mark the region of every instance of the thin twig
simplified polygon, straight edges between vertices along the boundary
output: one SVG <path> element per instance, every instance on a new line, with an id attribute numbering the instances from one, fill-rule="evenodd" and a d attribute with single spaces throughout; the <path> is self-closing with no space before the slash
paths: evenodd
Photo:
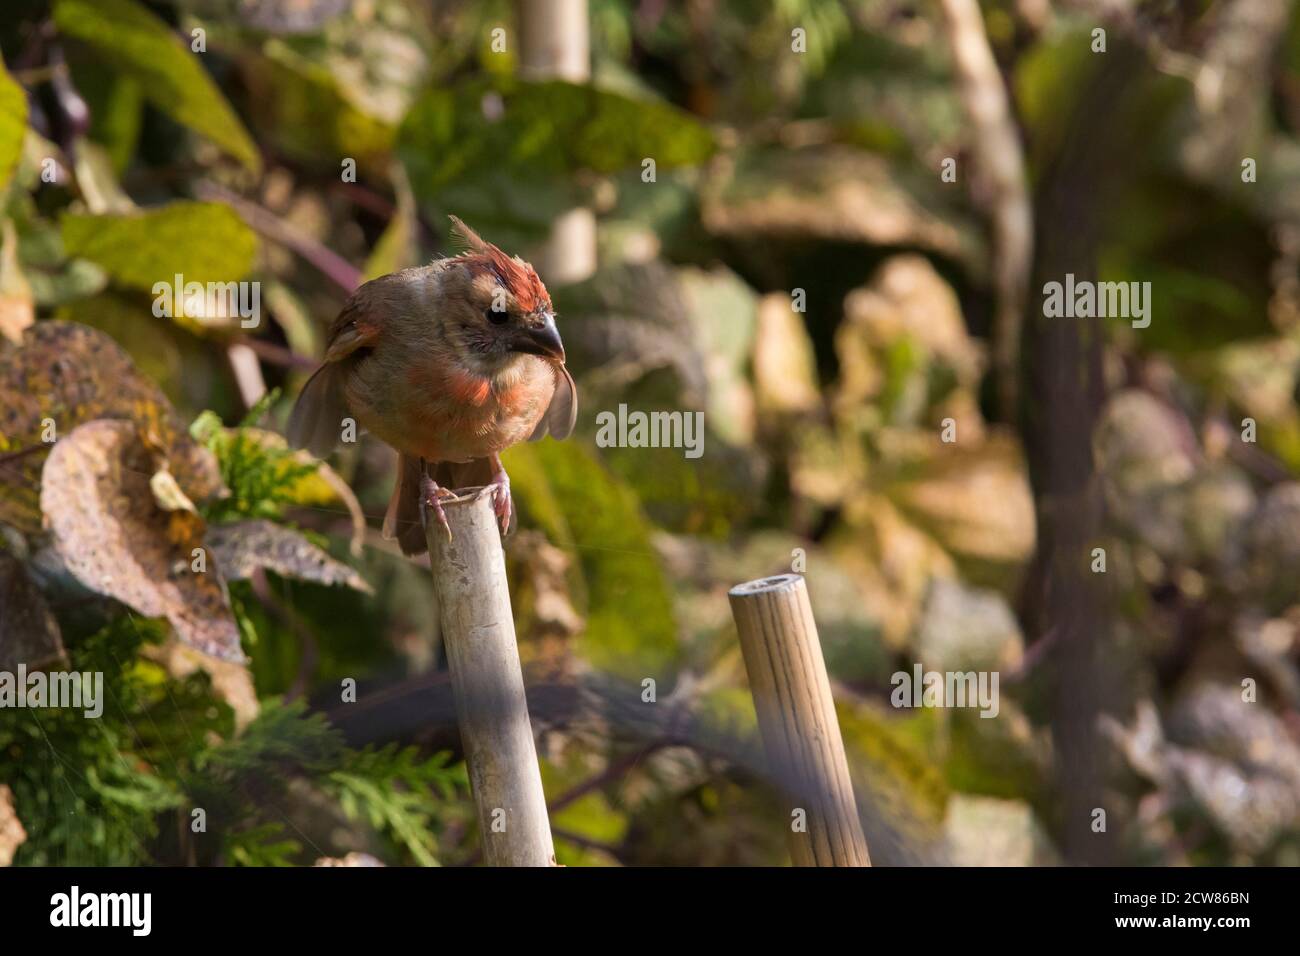
<path id="1" fill-rule="evenodd" d="M 548 809 L 551 814 L 555 814 L 590 793 L 621 777 L 633 768 L 648 755 L 666 745 L 666 741 L 652 741 L 645 746 L 631 752 L 612 762 L 602 771 L 596 774 L 567 791 L 549 803 Z"/>
<path id="2" fill-rule="evenodd" d="M 570 830 L 552 827 L 552 832 L 557 839 L 561 839 L 585 849 L 594 850 L 605 853 L 618 859 L 618 849 L 613 845 L 596 840 Z"/>
<path id="3" fill-rule="evenodd" d="M 257 232 L 293 251 L 332 281 L 346 294 L 350 294 L 362 283 L 362 272 L 345 259 L 264 207 L 210 181 L 201 181 L 194 188 L 199 198 L 228 204 Z"/>
<path id="4" fill-rule="evenodd" d="M 553 815 L 558 813 L 587 794 L 593 792 L 623 776 L 637 765 L 645 757 L 668 744 L 668 740 L 654 740 L 644 746 L 632 751 L 607 765 L 605 769 L 580 783 L 548 803 L 548 814 Z M 482 860 L 482 849 L 481 845 L 458 864 L 462 866 L 475 866 Z M 601 845 L 599 848 L 612 853 L 613 849 Z M 552 828 L 553 835 L 560 836 L 561 832 Z M 569 839 L 573 834 L 564 833 L 564 838 Z"/>
<path id="5" fill-rule="evenodd" d="M 227 345 L 226 352 L 227 363 L 234 378 L 241 399 L 246 409 L 252 409 L 267 392 L 267 386 L 261 371 L 258 353 L 245 343 L 232 342 Z"/>
<path id="6" fill-rule="evenodd" d="M 308 370 L 313 370 L 320 364 L 318 360 L 297 353 L 286 347 L 265 340 L 242 336 L 234 340 L 255 352 L 261 360 L 280 367 Z"/>

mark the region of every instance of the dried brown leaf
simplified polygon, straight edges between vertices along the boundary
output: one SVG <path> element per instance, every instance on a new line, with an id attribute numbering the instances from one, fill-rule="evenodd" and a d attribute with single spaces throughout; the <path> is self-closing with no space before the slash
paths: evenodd
<path id="1" fill-rule="evenodd" d="M 33 324 L 35 315 L 32 291 L 19 266 L 17 255 L 17 239 L 12 220 L 6 219 L 0 227 L 0 336 L 14 342 L 21 342 L 23 331 Z"/>
<path id="2" fill-rule="evenodd" d="M 98 419 L 130 420 L 147 447 L 164 455 L 170 471 L 190 498 L 201 501 L 222 491 L 219 469 L 211 453 L 194 441 L 160 389 L 137 371 L 127 353 L 101 331 L 71 322 L 44 321 L 25 331 L 21 347 L 0 338 L 0 520 L 29 535 L 41 530 L 38 488 L 43 464 L 51 447 L 80 424 Z"/>
<path id="3" fill-rule="evenodd" d="M 955 450 L 933 460 L 917 479 L 897 484 L 890 489 L 891 497 L 915 523 L 931 532 L 948 551 L 980 560 L 1013 564 L 1026 560 L 1032 552 L 1036 533 L 1033 500 L 1019 448 L 1009 436 L 995 435 L 978 448 Z"/>
<path id="4" fill-rule="evenodd" d="M 752 362 L 757 403 L 761 413 L 796 414 L 814 411 L 822 405 L 822 392 L 818 381 L 813 344 L 801 314 L 794 310 L 790 296 L 773 292 L 760 299 L 757 312 L 757 330 L 753 340 Z"/>
<path id="5" fill-rule="evenodd" d="M 542 673 L 565 674 L 572 668 L 572 640 L 585 627 L 585 621 L 574 607 L 568 577 L 571 561 L 569 554 L 553 545 L 538 531 L 522 531 L 517 534 L 510 550 L 511 579 L 516 581 L 521 654 L 527 664 Z"/>
<path id="6" fill-rule="evenodd" d="M 87 587 L 117 599 L 145 616 L 167 618 L 182 641 L 203 652 L 225 660 L 242 661 L 239 634 L 216 562 L 204 555 L 203 570 L 191 570 L 202 546 L 202 522 L 189 510 L 166 511 L 156 501 L 150 485 L 156 472 L 153 454 L 128 422 L 101 420 L 80 425 L 54 445 L 43 468 L 40 504 L 52 532 L 54 547 L 72 574 Z"/>
<path id="7" fill-rule="evenodd" d="M 344 585 L 366 593 L 372 593 L 372 589 L 357 571 L 332 557 L 298 532 L 266 520 L 256 519 L 221 525 L 208 530 L 206 540 L 227 580 L 247 580 L 257 568 L 265 568 L 283 577 L 330 585 Z"/>
<path id="8" fill-rule="evenodd" d="M 0 867 L 6 867 L 11 864 L 17 848 L 27 840 L 27 834 L 16 813 L 11 789 L 6 785 L 0 783 Z"/>
<path id="9" fill-rule="evenodd" d="M 24 330 L 34 323 L 34 306 L 30 297 L 13 294 L 0 290 L 0 336 L 14 342 L 20 341 Z"/>

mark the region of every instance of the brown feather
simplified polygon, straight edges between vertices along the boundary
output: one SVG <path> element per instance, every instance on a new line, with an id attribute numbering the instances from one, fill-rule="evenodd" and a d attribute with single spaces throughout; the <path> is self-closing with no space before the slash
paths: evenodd
<path id="1" fill-rule="evenodd" d="M 287 428 L 287 438 L 292 447 L 308 449 L 315 457 L 324 458 L 335 448 L 341 436 L 343 419 L 347 414 L 340 366 L 328 363 L 323 365 L 311 376 L 294 405 Z"/>
<path id="2" fill-rule="evenodd" d="M 514 296 L 525 312 L 548 310 L 552 308 L 548 292 L 535 270 L 531 265 L 516 257 L 511 257 L 495 245 L 482 239 L 479 235 L 456 216 L 450 216 L 453 226 L 453 237 L 466 252 L 457 257 L 475 274 L 493 274 Z"/>
<path id="3" fill-rule="evenodd" d="M 556 378 L 556 389 L 547 410 L 530 436 L 528 441 L 537 441 L 549 434 L 558 440 L 563 440 L 571 434 L 576 423 L 577 411 L 577 389 L 572 377 L 566 367 L 562 365 L 553 366 Z"/>

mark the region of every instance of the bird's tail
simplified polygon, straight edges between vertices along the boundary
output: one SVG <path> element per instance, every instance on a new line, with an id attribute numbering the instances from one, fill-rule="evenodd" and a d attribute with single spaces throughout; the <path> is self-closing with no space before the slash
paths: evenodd
<path id="1" fill-rule="evenodd" d="M 343 369 L 336 363 L 329 362 L 323 365 L 311 376 L 299 396 L 291 413 L 287 431 L 287 438 L 293 447 L 306 448 L 314 455 L 323 458 L 332 451 L 340 439 L 343 420 L 347 413 L 343 387 Z"/>
<path id="2" fill-rule="evenodd" d="M 420 473 L 421 465 L 418 459 L 399 454 L 397 476 L 393 492 L 388 505 L 382 528 L 383 538 L 396 539 L 403 553 L 407 555 L 419 555 L 428 549 L 420 516 Z"/>
<path id="3" fill-rule="evenodd" d="M 413 556 L 424 553 L 428 548 L 420 515 L 421 500 L 420 460 L 404 455 L 399 455 L 397 478 L 385 515 L 382 532 L 386 539 L 396 539 L 404 555 Z M 463 463 L 440 462 L 430 465 L 430 475 L 439 486 L 452 490 L 485 486 L 492 480 L 492 468 L 488 459 L 482 458 Z M 513 512 L 508 533 L 513 533 L 517 520 Z"/>

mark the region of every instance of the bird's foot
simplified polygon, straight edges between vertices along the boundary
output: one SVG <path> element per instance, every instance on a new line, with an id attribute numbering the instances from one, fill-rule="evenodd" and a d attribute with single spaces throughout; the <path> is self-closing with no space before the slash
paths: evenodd
<path id="1" fill-rule="evenodd" d="M 509 479 L 504 469 L 500 469 L 494 475 L 488 487 L 493 495 L 495 512 L 498 518 L 502 535 L 506 535 L 509 529 L 513 508 Z"/>
<path id="2" fill-rule="evenodd" d="M 453 537 L 442 503 L 442 499 L 455 497 L 453 492 L 440 486 L 426 473 L 422 471 L 420 487 L 421 493 L 421 518 L 427 530 L 427 509 L 432 511 L 446 533 L 449 543 Z"/>

